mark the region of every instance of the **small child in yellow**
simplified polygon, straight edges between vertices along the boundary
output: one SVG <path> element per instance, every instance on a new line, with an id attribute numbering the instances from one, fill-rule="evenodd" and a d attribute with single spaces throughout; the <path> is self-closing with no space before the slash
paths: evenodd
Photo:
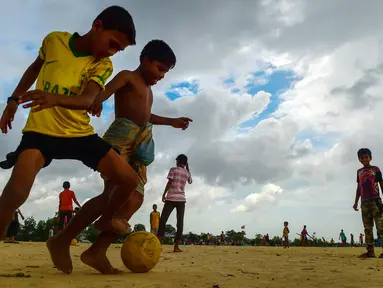
<path id="1" fill-rule="evenodd" d="M 290 232 L 288 227 L 288 223 L 286 220 L 284 223 L 283 235 L 284 247 L 285 248 L 289 247 L 289 241 L 288 236 Z"/>
<path id="2" fill-rule="evenodd" d="M 150 219 L 151 233 L 152 233 L 157 236 L 158 232 L 159 225 L 160 219 L 160 212 L 157 211 L 157 206 L 155 203 L 153 206 L 153 210 L 150 214 Z"/>

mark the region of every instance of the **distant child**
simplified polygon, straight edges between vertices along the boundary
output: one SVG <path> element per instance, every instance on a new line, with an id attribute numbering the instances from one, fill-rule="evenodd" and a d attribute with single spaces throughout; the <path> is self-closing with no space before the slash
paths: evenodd
<path id="1" fill-rule="evenodd" d="M 345 246 L 346 244 L 346 237 L 344 232 L 343 229 L 342 229 L 339 235 L 339 240 L 341 240 L 341 244 L 342 242 L 341 246 Z"/>
<path id="2" fill-rule="evenodd" d="M 123 193 L 130 195 L 127 201 L 116 216 L 120 223 L 125 222 L 127 231 L 131 230 L 128 221 L 141 206 L 144 199 L 144 192 L 147 181 L 147 168 L 154 160 L 154 142 L 152 132 L 153 125 L 165 125 L 186 130 L 191 119 L 185 117 L 173 118 L 164 117 L 152 114 L 153 95 L 152 86 L 165 77 L 166 73 L 176 65 L 176 57 L 172 49 L 163 40 L 153 40 L 146 44 L 141 52 L 139 65 L 136 70 L 132 71 L 125 70 L 120 72 L 106 85 L 105 90 L 101 92 L 88 112 L 99 117 L 102 110 L 102 103 L 108 99 L 114 94 L 115 119 L 102 138 L 119 152 L 124 161 L 132 167 L 138 178 L 138 183 L 130 190 L 120 186 L 112 179 L 105 174 L 101 175 L 104 180 L 104 190 L 102 194 L 86 202 L 79 213 L 65 229 L 54 240 L 58 243 L 63 242 L 67 243 L 101 215 L 106 203 L 114 198 L 115 189 L 123 189 Z M 81 256 L 82 262 L 104 274 L 113 274 L 120 273 L 120 270 L 113 268 L 106 255 L 106 251 L 119 235 L 113 231 L 106 231 L 101 233 L 96 241 Z M 99 221 L 95 221 L 95 228 L 99 229 Z"/>
<path id="3" fill-rule="evenodd" d="M 10 128 L 19 104 L 23 103 L 23 108 L 31 108 L 21 141 L 15 152 L 8 154 L 5 161 L 0 163 L 0 167 L 8 169 L 14 167 L 9 180 L 0 198 L 0 239 L 4 236 L 7 226 L 11 222 L 14 211 L 27 200 L 37 174 L 54 159 L 68 159 L 81 161 L 84 165 L 103 174 L 124 189 L 115 190 L 112 199 L 100 203 L 102 214 L 99 223 L 103 230 L 122 232 L 127 231 L 115 217 L 120 208 L 125 204 L 130 191 L 136 187 L 139 181 L 137 174 L 111 146 L 96 134 L 91 124 L 87 111 L 104 88 L 106 82 L 113 72 L 113 66 L 109 57 L 131 45 L 135 45 L 136 32 L 131 15 L 124 8 L 117 6 L 110 6 L 100 13 L 91 24 L 89 32 L 84 35 L 66 32 L 51 32 L 44 39 L 38 55 L 34 62 L 29 66 L 9 100 L 0 121 L 0 128 L 5 134 Z M 53 262 L 57 268 L 71 274 L 70 243 L 74 236 L 67 241 L 50 241 L 56 237 L 51 237 L 47 243 Z M 89 222 L 88 215 L 76 222 L 81 231 Z M 28 91 L 36 80 L 36 90 Z"/>
<path id="4" fill-rule="evenodd" d="M 374 247 L 373 227 L 375 221 L 376 228 L 379 234 L 383 234 L 383 221 L 382 217 L 383 207 L 382 201 L 379 192 L 379 184 L 381 189 L 382 189 L 383 182 L 381 170 L 376 166 L 370 165 L 372 157 L 370 149 L 362 148 L 357 153 L 359 160 L 363 166 L 363 167 L 357 170 L 357 186 L 355 200 L 353 207 L 354 211 L 358 211 L 358 206 L 359 198 L 361 198 L 361 211 L 365 234 L 367 247 L 367 252 L 360 255 L 359 258 L 375 258 Z M 383 254 L 382 252 L 378 258 L 383 258 Z"/>
<path id="5" fill-rule="evenodd" d="M 158 232 L 158 230 L 160 219 L 160 212 L 157 211 L 157 206 L 155 203 L 153 206 L 153 210 L 150 215 L 150 219 L 151 233 L 152 233 L 157 236 Z"/>
<path id="6" fill-rule="evenodd" d="M 176 167 L 171 168 L 168 174 L 168 182 L 163 193 L 162 200 L 165 204 L 161 214 L 160 225 L 158 233 L 158 237 L 161 241 L 164 236 L 165 232 L 165 227 L 168 219 L 174 208 L 177 210 L 177 231 L 176 235 L 175 240 L 174 252 L 181 252 L 183 251 L 179 248 L 179 244 L 182 238 L 184 220 L 185 206 L 186 201 L 185 192 L 185 187 L 186 183 L 192 184 L 192 179 L 188 163 L 188 159 L 186 155 L 180 154 L 176 159 Z"/>
<path id="7" fill-rule="evenodd" d="M 351 244 L 350 242 L 351 247 L 354 247 L 355 243 L 354 242 L 354 236 L 351 232 L 350 236 L 350 240 Z"/>
<path id="8" fill-rule="evenodd" d="M 360 244 L 362 247 L 364 243 L 363 242 L 364 234 L 360 233 L 359 238 Z"/>
<path id="9" fill-rule="evenodd" d="M 12 220 L 12 221 L 8 227 L 7 234 L 6 232 L 6 237 L 4 243 L 18 243 L 15 239 L 15 238 L 20 230 L 20 225 L 18 217 L 19 214 L 23 221 L 24 219 L 24 217 L 19 208 L 14 212 L 14 216 Z"/>
<path id="10" fill-rule="evenodd" d="M 53 225 L 49 231 L 49 238 L 53 237 L 55 233 L 54 232 L 55 228 Z"/>
<path id="11" fill-rule="evenodd" d="M 80 208 L 82 207 L 81 206 L 77 200 L 75 193 L 71 190 L 70 189 L 70 182 L 66 181 L 63 184 L 64 191 L 62 191 L 59 195 L 59 207 L 58 212 L 60 221 L 58 230 L 61 231 L 64 227 L 66 225 L 70 222 L 73 216 L 74 211 L 73 208 L 73 202 Z M 65 219 L 66 217 L 66 221 L 65 223 Z"/>
<path id="12" fill-rule="evenodd" d="M 220 237 L 220 241 L 223 246 L 225 243 L 225 235 L 224 231 L 222 231 Z"/>
<path id="13" fill-rule="evenodd" d="M 283 235 L 284 245 L 285 248 L 289 247 L 289 238 L 288 238 L 290 231 L 288 227 L 288 223 L 286 220 L 284 223 Z"/>
<path id="14" fill-rule="evenodd" d="M 265 237 L 265 246 L 269 246 L 269 234 L 266 234 Z"/>
<path id="15" fill-rule="evenodd" d="M 309 236 L 306 225 L 304 225 L 303 230 L 301 232 L 301 246 L 307 246 L 308 244 L 308 236 Z"/>
<path id="16" fill-rule="evenodd" d="M 333 238 L 331 238 L 330 244 L 332 245 L 330 246 L 334 246 L 335 244 L 335 242 Z"/>

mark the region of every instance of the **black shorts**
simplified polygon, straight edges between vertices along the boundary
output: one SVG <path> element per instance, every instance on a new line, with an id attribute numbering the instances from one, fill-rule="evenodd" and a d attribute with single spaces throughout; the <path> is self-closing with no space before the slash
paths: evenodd
<path id="1" fill-rule="evenodd" d="M 36 149 L 40 151 L 45 158 L 45 163 L 44 167 L 46 167 L 51 163 L 53 159 L 59 159 L 78 160 L 87 166 L 96 171 L 100 160 L 112 149 L 111 145 L 106 142 L 96 134 L 91 135 L 89 136 L 69 138 L 55 137 L 43 134 L 32 132 L 24 132 L 21 142 L 15 152 L 10 153 L 6 156 L 7 160 L 0 162 L 0 167 L 4 169 L 11 169 L 15 164 L 18 156 L 22 151 L 30 149 Z"/>
<path id="2" fill-rule="evenodd" d="M 59 228 L 62 229 L 64 228 L 64 224 L 65 216 L 67 217 L 67 221 L 66 224 L 68 224 L 71 220 L 73 216 L 73 211 L 69 210 L 64 210 L 66 211 L 59 211 L 59 217 L 60 221 L 59 224 Z"/>

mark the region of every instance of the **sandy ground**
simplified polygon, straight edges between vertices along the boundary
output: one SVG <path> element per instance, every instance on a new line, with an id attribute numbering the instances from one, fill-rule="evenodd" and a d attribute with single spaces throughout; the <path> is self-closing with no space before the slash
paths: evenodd
<path id="1" fill-rule="evenodd" d="M 190 246 L 184 247 L 184 253 L 172 253 L 172 246 L 165 246 L 159 264 L 151 271 L 145 274 L 135 274 L 127 271 L 119 257 L 120 245 L 112 245 L 109 255 L 112 263 L 118 268 L 124 269 L 124 274 L 111 276 L 101 275 L 87 267 L 80 261 L 79 256 L 86 248 L 88 244 L 72 247 L 72 254 L 74 262 L 74 271 L 72 275 L 64 275 L 53 268 L 44 243 L 32 243 L 8 244 L 0 243 L 0 287 L 66 287 L 114 287 L 198 287 L 240 288 L 255 287 L 269 288 L 282 287 L 287 288 L 308 287 L 383 287 L 383 259 L 374 259 L 360 260 L 355 257 L 365 250 L 361 248 L 294 248 L 284 249 L 280 247 L 236 247 Z M 24 277 L 16 277 L 16 273 L 24 273 Z"/>

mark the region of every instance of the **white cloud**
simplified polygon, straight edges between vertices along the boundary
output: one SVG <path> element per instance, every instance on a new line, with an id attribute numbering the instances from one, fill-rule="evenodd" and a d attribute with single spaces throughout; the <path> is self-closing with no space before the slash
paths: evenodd
<path id="1" fill-rule="evenodd" d="M 244 200 L 244 204 L 241 204 L 236 207 L 233 211 L 234 212 L 251 212 L 261 205 L 268 205 L 276 201 L 281 193 L 283 192 L 283 190 L 280 186 L 273 184 L 265 184 L 261 192 L 253 193 L 248 195 Z"/>

